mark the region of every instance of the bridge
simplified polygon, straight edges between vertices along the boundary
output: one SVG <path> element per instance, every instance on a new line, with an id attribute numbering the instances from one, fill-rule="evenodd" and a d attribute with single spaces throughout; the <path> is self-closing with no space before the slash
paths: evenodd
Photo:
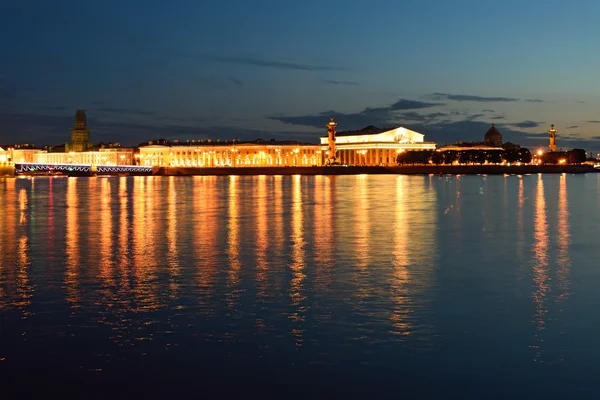
<path id="1" fill-rule="evenodd" d="M 88 164 L 60 164 L 38 163 L 31 163 L 21 162 L 19 163 L 15 163 L 15 174 L 48 173 L 85 174 L 89 174 L 90 175 L 94 173 L 103 174 L 120 174 L 143 175 L 151 175 L 153 172 L 153 166 L 121 165 L 96 165 L 96 166 Z"/>

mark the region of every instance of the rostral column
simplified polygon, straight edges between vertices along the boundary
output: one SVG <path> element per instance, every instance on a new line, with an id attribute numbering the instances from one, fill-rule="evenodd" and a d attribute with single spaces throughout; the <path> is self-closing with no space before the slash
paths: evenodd
<path id="1" fill-rule="evenodd" d="M 326 126 L 328 131 L 328 163 L 331 164 L 336 161 L 336 150 L 335 146 L 336 136 L 335 138 L 336 132 L 337 122 L 334 121 L 334 117 L 332 115 L 329 122 Z"/>

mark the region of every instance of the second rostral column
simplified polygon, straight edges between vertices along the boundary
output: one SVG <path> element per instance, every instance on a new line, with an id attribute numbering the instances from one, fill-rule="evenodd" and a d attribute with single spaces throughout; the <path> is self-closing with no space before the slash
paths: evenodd
<path id="1" fill-rule="evenodd" d="M 339 163 L 336 156 L 336 149 L 335 147 L 337 122 L 334 121 L 334 117 L 332 115 L 329 122 L 326 126 L 328 131 L 328 152 L 326 164 L 330 165 Z"/>

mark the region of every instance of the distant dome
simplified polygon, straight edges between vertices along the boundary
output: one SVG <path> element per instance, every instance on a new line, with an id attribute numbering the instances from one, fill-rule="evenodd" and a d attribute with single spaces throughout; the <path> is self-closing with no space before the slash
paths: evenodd
<path id="1" fill-rule="evenodd" d="M 485 133 L 484 138 L 484 143 L 489 146 L 499 147 L 502 146 L 502 135 L 498 129 L 492 124 L 491 128 Z"/>

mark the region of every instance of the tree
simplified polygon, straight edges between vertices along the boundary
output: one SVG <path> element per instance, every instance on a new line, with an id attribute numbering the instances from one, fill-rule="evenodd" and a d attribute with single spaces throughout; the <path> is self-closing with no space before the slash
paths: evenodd
<path id="1" fill-rule="evenodd" d="M 530 163 L 532 159 L 532 156 L 530 150 L 526 148 L 521 148 L 517 150 L 518 157 L 518 161 L 524 163 Z"/>
<path id="2" fill-rule="evenodd" d="M 586 151 L 583 149 L 573 149 L 567 153 L 569 153 L 568 159 L 569 163 L 574 164 L 580 164 L 586 161 Z"/>

